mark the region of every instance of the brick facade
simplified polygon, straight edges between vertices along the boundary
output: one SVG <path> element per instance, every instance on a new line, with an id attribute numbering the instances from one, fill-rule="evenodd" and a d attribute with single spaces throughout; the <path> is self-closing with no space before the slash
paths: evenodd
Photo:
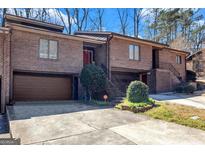
<path id="1" fill-rule="evenodd" d="M 133 41 L 129 41 L 117 38 L 113 38 L 111 41 L 110 46 L 110 63 L 111 67 L 118 67 L 134 69 L 145 70 L 150 70 L 152 67 L 152 46 L 140 44 Z M 139 61 L 133 60 L 129 60 L 129 45 L 139 45 L 140 47 L 140 59 Z"/>
<path id="2" fill-rule="evenodd" d="M 2 33 L 4 34 L 0 34 L 0 55 L 1 53 L 0 59 L 0 63 L 1 87 L 1 112 L 4 112 L 5 107 L 4 109 L 5 104 L 9 103 L 10 89 L 10 56 L 10 34 L 6 31 Z"/>
<path id="3" fill-rule="evenodd" d="M 170 49 L 162 49 L 164 50 L 160 50 L 159 53 L 159 64 L 160 66 L 158 67 L 163 67 L 160 65 L 163 65 L 163 63 L 169 63 L 173 65 L 175 69 L 179 72 L 183 80 L 187 79 L 186 78 L 186 54 L 183 54 L 179 52 L 175 52 Z M 179 55 L 182 57 L 182 62 L 181 64 L 177 64 L 176 61 L 176 56 Z"/>
<path id="4" fill-rule="evenodd" d="M 140 75 L 145 74 L 147 74 L 147 83 L 150 88 L 150 92 L 153 93 L 164 92 L 173 90 L 180 81 L 175 75 L 168 67 L 166 68 L 164 63 L 170 65 L 179 73 L 182 78 L 182 82 L 186 80 L 186 53 L 178 51 L 173 49 L 161 47 L 156 47 L 151 45 L 145 44 L 135 41 L 123 39 L 113 37 L 111 41 L 110 48 L 110 64 L 111 70 L 118 66 L 118 72 L 120 72 L 120 68 L 123 68 L 123 72 L 127 70 L 127 72 L 131 72 L 136 71 L 136 74 Z M 140 59 L 139 61 L 133 60 L 129 60 L 129 45 L 138 45 L 140 48 Z M 152 64 L 153 56 L 152 50 L 156 48 L 159 52 L 158 61 L 159 65 L 157 69 L 153 68 L 153 62 Z M 181 56 L 181 60 L 182 60 L 181 64 L 177 64 L 176 61 L 176 57 L 177 55 Z M 111 71 L 111 79 L 113 73 Z M 118 82 L 118 86 L 122 83 Z M 140 78 L 136 78 L 137 81 Z M 124 87 L 123 83 L 121 87 Z M 140 79 L 142 81 L 141 76 Z M 115 77 L 116 79 L 116 74 Z"/>
<path id="5" fill-rule="evenodd" d="M 83 60 L 82 62 L 83 52 L 83 42 L 81 41 L 69 40 L 56 37 L 47 35 L 41 35 L 34 33 L 25 32 L 17 30 L 13 30 L 12 32 L 11 45 L 11 51 L 12 57 L 11 55 L 12 62 L 11 60 L 13 70 L 25 70 L 30 71 L 51 72 L 55 72 L 74 73 L 79 74 L 83 66 Z M 58 41 L 58 56 L 57 60 L 52 60 L 39 58 L 39 43 L 40 39 L 43 39 L 54 40 Z"/>

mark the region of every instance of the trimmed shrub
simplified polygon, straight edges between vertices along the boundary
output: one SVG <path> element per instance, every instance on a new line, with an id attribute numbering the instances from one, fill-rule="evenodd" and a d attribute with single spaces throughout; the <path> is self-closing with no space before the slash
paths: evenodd
<path id="1" fill-rule="evenodd" d="M 195 85 L 190 82 L 187 83 L 183 83 L 177 86 L 175 90 L 177 93 L 183 93 L 190 94 L 194 93 L 194 92 L 196 89 L 196 87 L 194 86 Z"/>
<path id="2" fill-rule="evenodd" d="M 148 93 L 149 89 L 147 85 L 140 81 L 135 81 L 131 82 L 127 89 L 127 97 L 128 101 L 133 102 L 144 102 L 148 100 Z"/>
<path id="3" fill-rule="evenodd" d="M 186 73 L 187 77 L 187 81 L 191 81 L 195 82 L 197 78 L 196 75 L 197 77 L 196 72 L 189 70 L 187 70 Z"/>
<path id="4" fill-rule="evenodd" d="M 89 64 L 85 66 L 82 70 L 80 76 L 80 81 L 82 85 L 86 90 L 89 95 L 92 96 L 94 94 L 105 90 L 106 82 L 106 76 L 104 72 L 100 67 L 93 64 Z"/>

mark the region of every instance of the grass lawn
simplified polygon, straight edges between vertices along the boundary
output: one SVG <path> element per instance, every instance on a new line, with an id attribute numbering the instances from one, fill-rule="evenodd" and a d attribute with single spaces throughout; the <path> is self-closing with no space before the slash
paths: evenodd
<path id="1" fill-rule="evenodd" d="M 158 106 L 149 110 L 145 112 L 144 113 L 144 114 L 154 118 L 164 120 L 170 122 L 175 122 L 175 123 L 191 127 L 200 129 L 205 130 L 205 110 L 192 107 L 175 104 L 162 103 L 158 103 Z M 193 117 L 199 117 L 194 120 Z"/>

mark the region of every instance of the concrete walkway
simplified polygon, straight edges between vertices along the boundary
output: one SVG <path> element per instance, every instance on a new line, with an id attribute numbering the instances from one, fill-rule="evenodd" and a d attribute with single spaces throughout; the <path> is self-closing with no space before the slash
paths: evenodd
<path id="1" fill-rule="evenodd" d="M 203 131 L 171 123 L 158 120 L 155 120 L 141 114 L 137 114 L 127 111 L 123 111 L 107 107 L 99 107 L 82 104 L 71 102 L 66 102 L 62 103 L 56 102 L 49 104 L 21 104 L 11 107 L 10 105 L 7 109 L 9 114 L 11 134 L 16 138 L 21 138 L 21 143 L 24 144 L 92 144 L 125 144 L 123 145 L 132 144 L 205 144 L 205 131 Z"/>
<path id="2" fill-rule="evenodd" d="M 156 100 L 161 101 L 167 102 L 170 103 L 174 103 L 183 105 L 192 106 L 198 108 L 205 109 L 205 91 L 196 91 L 198 92 L 194 92 L 196 93 L 192 95 L 178 94 L 170 92 L 172 93 L 166 93 L 150 95 L 150 97 Z"/>

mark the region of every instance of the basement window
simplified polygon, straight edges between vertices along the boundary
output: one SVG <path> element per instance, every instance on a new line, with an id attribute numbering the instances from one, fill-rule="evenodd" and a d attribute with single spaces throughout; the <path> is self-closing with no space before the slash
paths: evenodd
<path id="1" fill-rule="evenodd" d="M 176 63 L 178 64 L 182 64 L 182 60 L 181 56 L 177 55 L 176 58 Z"/>
<path id="2" fill-rule="evenodd" d="M 135 45 L 129 45 L 129 59 L 132 60 L 140 60 L 140 50 L 139 46 Z"/>
<path id="3" fill-rule="evenodd" d="M 57 58 L 58 42 L 53 40 L 40 39 L 39 55 L 40 58 L 51 59 L 57 59 Z"/>

